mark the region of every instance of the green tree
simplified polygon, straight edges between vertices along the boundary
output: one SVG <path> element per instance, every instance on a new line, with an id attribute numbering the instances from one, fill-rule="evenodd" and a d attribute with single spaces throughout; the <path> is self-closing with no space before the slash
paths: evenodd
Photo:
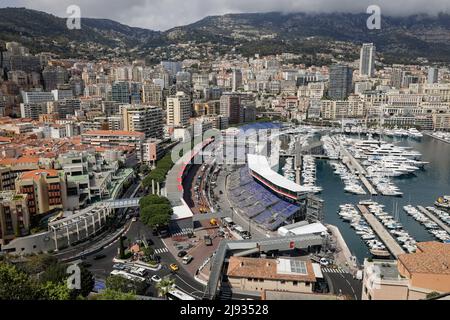
<path id="1" fill-rule="evenodd" d="M 72 298 L 71 291 L 68 287 L 66 283 L 62 283 L 46 282 L 47 283 L 41 285 L 39 291 L 41 292 L 41 296 L 43 300 L 69 300 Z"/>
<path id="2" fill-rule="evenodd" d="M 155 204 L 153 205 L 149 205 L 141 209 L 141 221 L 150 227 L 166 226 L 169 224 L 173 211 L 170 205 L 164 204 Z"/>
<path id="3" fill-rule="evenodd" d="M 120 276 L 109 276 L 106 280 L 106 285 L 107 289 L 124 293 L 140 294 L 138 295 L 144 294 L 146 289 L 146 285 L 145 282 L 142 282 L 130 280 L 124 278 Z"/>
<path id="4" fill-rule="evenodd" d="M 136 296 L 132 293 L 124 293 L 122 292 L 109 289 L 107 289 L 101 293 L 97 295 L 92 299 L 97 300 L 110 300 L 108 301 L 115 300 L 123 300 L 121 301 L 128 300 L 136 300 Z"/>
<path id="5" fill-rule="evenodd" d="M 93 275 L 85 266 L 81 265 L 80 268 L 81 274 L 80 272 L 81 278 L 81 289 L 74 289 L 72 293 L 72 297 L 82 296 L 83 297 L 87 297 L 92 291 L 95 285 L 95 280 Z"/>
<path id="6" fill-rule="evenodd" d="M 174 286 L 175 285 L 175 281 L 172 279 L 165 277 L 167 278 L 161 279 L 163 280 L 156 284 L 155 288 L 157 289 L 158 295 L 160 297 L 167 297 L 167 295 Z"/>
<path id="7" fill-rule="evenodd" d="M 57 258 L 51 255 L 45 254 L 39 254 L 41 255 L 36 255 L 29 257 L 27 261 L 24 263 L 19 265 L 19 269 L 30 275 L 35 275 L 41 273 L 45 271 L 52 266 L 56 265 L 58 262 Z"/>
<path id="8" fill-rule="evenodd" d="M 5 263 L 0 263 L 0 300 L 34 300 L 39 298 L 38 286 L 35 282 L 31 280 L 29 276 L 25 273 L 19 270 L 15 266 Z"/>
<path id="9" fill-rule="evenodd" d="M 155 251 L 152 247 L 148 246 L 148 247 L 143 249 L 144 259 L 144 261 L 152 261 L 156 259 L 154 259 Z"/>
<path id="10" fill-rule="evenodd" d="M 166 198 L 164 197 L 160 197 L 156 195 L 149 195 L 142 198 L 139 203 L 141 209 L 147 206 L 157 204 L 165 204 L 170 205 L 170 201 Z"/>

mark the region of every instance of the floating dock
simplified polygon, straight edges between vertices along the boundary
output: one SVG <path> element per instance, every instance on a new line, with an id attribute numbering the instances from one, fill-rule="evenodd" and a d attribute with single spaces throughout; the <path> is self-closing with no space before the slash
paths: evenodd
<path id="1" fill-rule="evenodd" d="M 370 213 L 367 207 L 362 205 L 357 205 L 358 208 L 362 214 L 365 219 L 386 246 L 387 248 L 396 259 L 400 254 L 405 254 L 405 252 L 402 248 L 385 228 L 372 213 Z"/>
<path id="2" fill-rule="evenodd" d="M 444 230 L 449 234 L 450 234 L 450 227 L 449 227 L 441 220 L 428 210 L 422 206 L 417 206 L 418 209 L 424 214 L 437 224 Z"/>

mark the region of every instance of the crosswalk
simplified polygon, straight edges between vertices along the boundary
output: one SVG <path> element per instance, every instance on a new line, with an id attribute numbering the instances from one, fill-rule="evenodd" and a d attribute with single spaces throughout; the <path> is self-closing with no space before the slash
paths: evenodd
<path id="1" fill-rule="evenodd" d="M 158 248 L 160 249 L 155 249 L 155 253 L 158 254 L 166 253 L 170 251 L 166 248 Z"/>
<path id="2" fill-rule="evenodd" d="M 193 229 L 189 228 L 185 228 L 183 229 L 179 229 L 174 232 L 171 233 L 172 236 L 184 236 L 189 234 L 193 232 Z"/>
<path id="3" fill-rule="evenodd" d="M 322 268 L 322 271 L 325 273 L 338 273 L 343 274 L 348 273 L 344 270 L 339 268 Z"/>

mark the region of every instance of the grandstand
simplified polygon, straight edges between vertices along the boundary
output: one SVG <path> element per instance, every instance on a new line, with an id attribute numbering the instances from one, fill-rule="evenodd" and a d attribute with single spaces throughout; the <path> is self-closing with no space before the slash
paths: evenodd
<path id="1" fill-rule="evenodd" d="M 274 195 L 272 191 L 254 180 L 251 176 L 248 167 L 244 166 L 229 176 L 228 193 L 229 199 L 233 204 L 234 208 L 266 229 L 272 231 L 277 229 L 284 224 L 295 217 L 300 212 L 300 205 L 293 204 Z"/>

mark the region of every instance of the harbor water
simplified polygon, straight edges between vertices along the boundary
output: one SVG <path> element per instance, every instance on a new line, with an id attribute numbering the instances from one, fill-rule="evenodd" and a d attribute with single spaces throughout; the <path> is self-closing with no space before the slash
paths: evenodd
<path id="1" fill-rule="evenodd" d="M 317 185 L 324 189 L 319 196 L 325 200 L 325 222 L 337 226 L 340 230 L 352 253 L 362 263 L 364 259 L 371 256 L 365 243 L 346 222 L 340 219 L 338 212 L 340 204 L 356 204 L 360 201 L 370 199 L 385 205 L 385 211 L 395 217 L 418 242 L 436 240 L 420 223 L 416 221 L 403 210 L 403 206 L 410 204 L 413 205 L 432 206 L 439 196 L 450 194 L 450 144 L 442 142 L 425 135 L 420 141 L 409 138 L 386 138 L 385 140 L 400 146 L 410 147 L 422 153 L 422 160 L 430 163 L 424 169 L 406 177 L 392 179 L 403 193 L 403 197 L 367 196 L 358 196 L 349 194 L 344 191 L 344 185 L 339 176 L 335 175 L 329 161 L 323 160 L 317 161 Z"/>

